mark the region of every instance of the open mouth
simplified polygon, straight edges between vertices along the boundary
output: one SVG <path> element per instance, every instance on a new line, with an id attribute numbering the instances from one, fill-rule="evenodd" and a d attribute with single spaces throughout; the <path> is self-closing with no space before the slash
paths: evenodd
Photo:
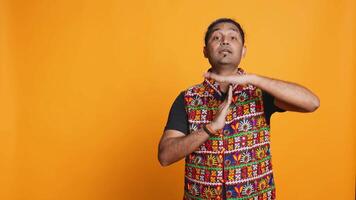
<path id="1" fill-rule="evenodd" d="M 224 49 L 220 51 L 218 52 L 220 53 L 233 53 L 228 49 Z"/>

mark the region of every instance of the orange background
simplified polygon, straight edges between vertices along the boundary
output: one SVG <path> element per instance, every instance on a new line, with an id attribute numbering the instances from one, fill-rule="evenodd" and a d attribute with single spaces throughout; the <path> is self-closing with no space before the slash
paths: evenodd
<path id="1" fill-rule="evenodd" d="M 299 83 L 313 90 L 321 98 L 321 107 L 314 113 L 305 114 L 288 112 L 274 115 L 272 122 L 272 155 L 278 199 L 285 200 L 340 199 L 345 200 L 354 198 L 355 180 L 355 159 L 354 138 L 355 106 L 356 4 L 355 0 L 273 1 L 205 1 L 201 0 L 179 1 L 149 0 L 143 1 L 38 1 L 0 1 L 0 95 L 0 200 L 59 200 L 182 199 L 184 161 L 165 168 L 160 167 L 157 158 L 157 146 L 165 124 L 171 104 L 180 91 L 203 80 L 201 75 L 209 66 L 202 53 L 204 32 L 211 21 L 219 17 L 233 17 L 241 23 L 246 32 L 247 54 L 241 65 L 246 71 Z"/>

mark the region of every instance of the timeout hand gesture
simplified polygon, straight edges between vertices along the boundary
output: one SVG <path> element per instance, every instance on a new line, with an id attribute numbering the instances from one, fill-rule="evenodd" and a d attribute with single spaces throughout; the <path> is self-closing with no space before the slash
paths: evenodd
<path id="1" fill-rule="evenodd" d="M 211 123 L 211 128 L 215 131 L 223 128 L 225 125 L 226 120 L 225 119 L 227 115 L 229 107 L 232 101 L 232 87 L 230 84 L 228 91 L 228 95 L 223 102 L 219 107 L 219 109 L 215 116 L 214 120 Z"/>
<path id="2" fill-rule="evenodd" d="M 226 83 L 235 84 L 239 84 L 243 85 L 244 84 L 248 84 L 250 80 L 250 76 L 248 75 L 240 75 L 240 74 L 224 76 L 220 75 L 211 72 L 207 72 L 202 75 L 206 78 L 210 78 L 216 80 L 217 82 Z"/>

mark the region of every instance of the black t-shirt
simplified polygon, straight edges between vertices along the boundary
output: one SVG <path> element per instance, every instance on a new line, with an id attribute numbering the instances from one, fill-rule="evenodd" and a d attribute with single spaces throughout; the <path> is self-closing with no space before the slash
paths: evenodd
<path id="1" fill-rule="evenodd" d="M 164 130 L 170 129 L 177 130 L 184 133 L 185 134 L 189 134 L 189 130 L 188 117 L 185 109 L 184 96 L 184 91 L 183 90 L 177 97 L 171 107 L 167 123 Z M 270 124 L 270 120 L 271 116 L 274 112 L 283 112 L 286 110 L 281 109 L 274 105 L 274 97 L 268 93 L 264 91 L 262 91 L 263 102 L 264 106 L 264 111 L 267 124 Z M 225 94 L 224 93 L 223 98 L 227 95 Z"/>

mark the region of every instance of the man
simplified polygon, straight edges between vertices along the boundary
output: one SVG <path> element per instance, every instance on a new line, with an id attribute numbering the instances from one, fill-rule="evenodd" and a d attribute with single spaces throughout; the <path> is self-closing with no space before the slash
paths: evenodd
<path id="1" fill-rule="evenodd" d="M 182 92 L 176 99 L 171 108 L 168 121 L 159 145 L 158 159 L 162 166 L 167 166 L 185 157 L 185 176 L 184 199 L 249 199 L 253 200 L 268 199 L 275 199 L 275 187 L 271 164 L 269 124 L 271 115 L 275 112 L 291 111 L 304 112 L 314 112 L 319 106 L 319 98 L 309 90 L 302 86 L 289 82 L 269 78 L 246 72 L 239 66 L 241 58 L 246 55 L 246 47 L 244 43 L 244 33 L 240 25 L 232 19 L 223 18 L 215 21 L 209 26 L 205 36 L 204 56 L 209 60 L 211 67 L 205 74 L 203 83 L 193 86 Z"/>

